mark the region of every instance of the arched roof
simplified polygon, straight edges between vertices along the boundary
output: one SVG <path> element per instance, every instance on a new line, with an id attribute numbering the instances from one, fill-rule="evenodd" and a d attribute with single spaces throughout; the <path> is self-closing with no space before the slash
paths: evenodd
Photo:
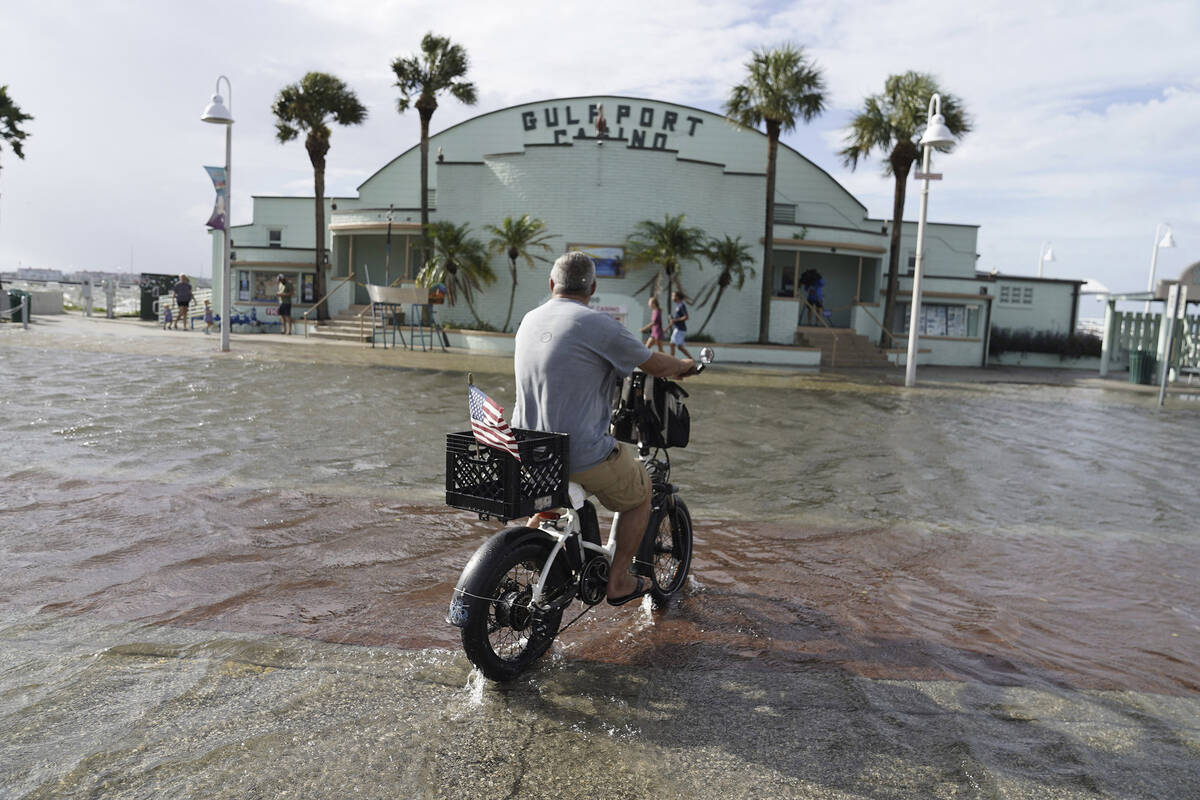
<path id="1" fill-rule="evenodd" d="M 747 128 L 720 114 L 692 106 L 646 98 L 616 95 L 588 95 L 538 100 L 489 111 L 453 125 L 430 136 L 431 154 L 441 145 L 453 151 L 446 158 L 453 161 L 478 161 L 490 154 L 519 151 L 531 144 L 566 143 L 577 139 L 582 132 L 586 138 L 595 137 L 596 107 L 603 107 L 609 137 L 622 139 L 639 148 L 674 151 L 680 157 L 720 164 L 730 171 L 763 174 L 765 167 L 766 135 L 758 130 Z M 782 141 L 779 152 L 795 158 L 804 171 L 812 171 L 861 209 L 865 217 L 866 207 L 822 168 Z M 419 151 L 419 142 L 389 161 L 358 186 L 360 192 L 395 164 Z"/>

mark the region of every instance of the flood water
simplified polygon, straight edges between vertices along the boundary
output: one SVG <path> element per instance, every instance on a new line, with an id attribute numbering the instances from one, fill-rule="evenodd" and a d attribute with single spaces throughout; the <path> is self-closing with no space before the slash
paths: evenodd
<path id="1" fill-rule="evenodd" d="M 7 335 L 0 336 L 0 560 L 0 797 L 1163 797 L 1200 795 L 1200 402 L 1158 408 L 1151 396 L 1076 387 L 944 382 L 909 391 L 868 381 L 817 379 L 785 389 L 701 377 L 691 383 L 692 446 L 675 454 L 673 474 L 697 524 L 692 582 L 668 609 L 599 607 L 583 616 L 528 678 L 500 688 L 474 675 L 443 618 L 459 569 L 496 526 L 442 505 L 444 433 L 466 428 L 466 384 L 462 373 L 190 351 L 102 352 Z M 511 378 L 475 377 L 502 405 L 511 406 Z"/>

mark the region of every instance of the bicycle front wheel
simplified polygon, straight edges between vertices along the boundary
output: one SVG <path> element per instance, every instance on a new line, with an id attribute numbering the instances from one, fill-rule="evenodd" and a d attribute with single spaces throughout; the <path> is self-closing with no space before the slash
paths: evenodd
<path id="1" fill-rule="evenodd" d="M 651 594 L 656 601 L 662 602 L 680 590 L 684 584 L 690 567 L 693 539 L 691 517 L 686 505 L 681 499 L 675 498 L 673 503 L 665 504 L 652 512 L 646 541 L 640 558 L 650 566 L 650 576 L 653 582 Z"/>

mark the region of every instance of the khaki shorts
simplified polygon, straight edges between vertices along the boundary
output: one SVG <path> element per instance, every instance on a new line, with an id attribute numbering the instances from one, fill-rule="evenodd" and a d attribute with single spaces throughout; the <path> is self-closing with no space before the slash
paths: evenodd
<path id="1" fill-rule="evenodd" d="M 596 496 L 604 507 L 615 512 L 629 511 L 638 507 L 650 496 L 651 489 L 650 478 L 645 468 L 634 456 L 634 446 L 626 443 L 619 443 L 606 460 L 592 467 L 570 475 L 568 479 L 581 485 L 588 493 Z"/>

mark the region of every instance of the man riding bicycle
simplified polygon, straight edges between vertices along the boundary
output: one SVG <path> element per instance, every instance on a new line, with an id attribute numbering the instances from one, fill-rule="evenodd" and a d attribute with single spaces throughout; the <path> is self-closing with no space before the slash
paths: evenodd
<path id="1" fill-rule="evenodd" d="M 635 457 L 635 446 L 618 443 L 609 432 L 612 403 L 621 381 L 637 367 L 656 377 L 679 378 L 696 373 L 696 362 L 651 351 L 613 317 L 587 307 L 596 286 L 594 261 L 581 252 L 569 252 L 555 260 L 549 279 L 551 299 L 525 315 L 515 336 L 516 401 L 512 419 L 513 427 L 570 435 L 569 476 L 611 511 L 620 512 L 615 553 L 607 587 L 607 600 L 617 606 L 646 594 L 651 588 L 649 580 L 629 571 L 649 518 L 652 486 L 646 469 Z"/>

